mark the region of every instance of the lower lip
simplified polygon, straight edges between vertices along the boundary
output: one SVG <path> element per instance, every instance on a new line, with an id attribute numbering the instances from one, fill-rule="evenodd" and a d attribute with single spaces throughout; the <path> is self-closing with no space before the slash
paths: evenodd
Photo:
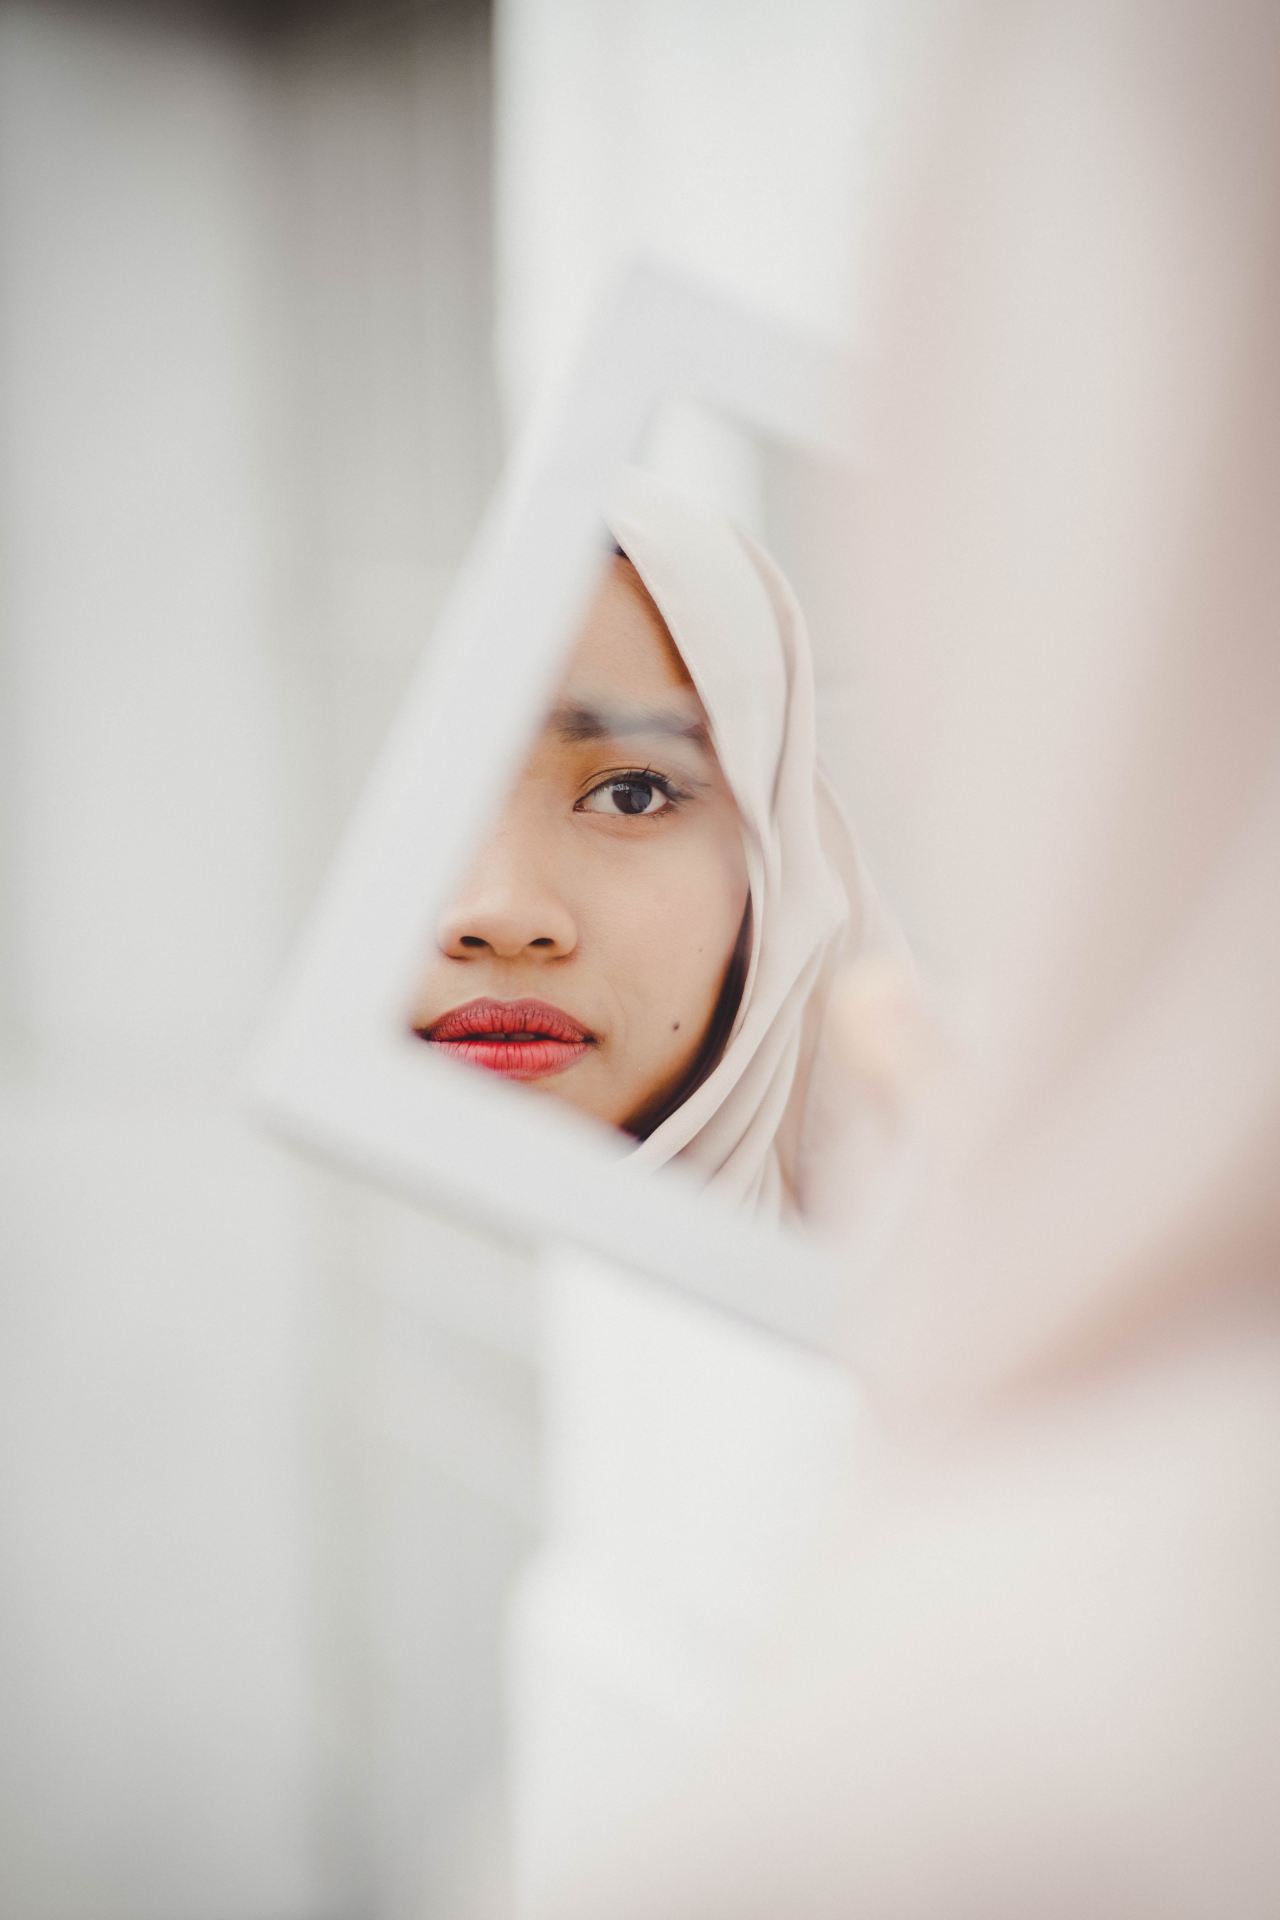
<path id="1" fill-rule="evenodd" d="M 510 1079 L 532 1081 L 564 1072 L 581 1060 L 588 1050 L 588 1042 L 569 1042 L 544 1036 L 519 1041 L 501 1036 L 472 1036 L 464 1039 L 431 1041 L 441 1052 Z"/>

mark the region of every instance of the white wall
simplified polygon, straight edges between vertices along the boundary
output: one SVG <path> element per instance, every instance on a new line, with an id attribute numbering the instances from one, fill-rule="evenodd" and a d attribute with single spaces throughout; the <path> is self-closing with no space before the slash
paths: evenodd
<path id="1" fill-rule="evenodd" d="M 383 1201 L 260 1140 L 236 1109 L 231 1080 L 293 930 L 487 490 L 496 457 L 490 350 L 488 23 L 480 6 L 360 12 L 270 35 L 186 27 L 170 11 L 9 5 L 0 14 L 0 519 L 5 552 L 0 916 L 5 1060 L 0 1369 L 3 1749 L 0 1753 L 0 1911 L 26 1917 L 462 1913 L 477 1860 L 488 1874 L 498 1753 L 497 1640 L 503 1592 L 534 1523 L 537 1418 L 528 1270 L 511 1254 Z"/>
<path id="2" fill-rule="evenodd" d="M 499 329 L 507 391 L 516 408 L 567 347 L 603 276 L 638 249 L 649 249 L 784 318 L 845 334 L 864 305 L 859 266 L 868 233 L 869 195 L 894 129 L 892 106 L 902 67 L 903 32 L 920 10 L 872 0 L 802 0 L 782 8 L 762 0 L 644 0 L 500 0 L 497 8 Z"/>

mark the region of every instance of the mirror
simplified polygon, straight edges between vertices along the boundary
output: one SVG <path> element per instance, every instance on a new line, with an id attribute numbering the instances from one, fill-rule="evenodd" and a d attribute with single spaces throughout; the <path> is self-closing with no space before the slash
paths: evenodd
<path id="1" fill-rule="evenodd" d="M 527 429 L 339 849 L 296 958 L 248 1067 L 254 1104 L 296 1137 L 397 1189 L 510 1234 L 572 1242 L 820 1351 L 835 1340 L 849 1272 L 801 1233 L 831 1113 L 823 1019 L 836 966 L 887 937 L 848 819 L 875 824 L 874 757 L 857 747 L 857 649 L 849 634 L 853 371 L 844 356 L 671 275 L 637 268 L 602 314 L 564 391 Z M 825 734 L 842 762 L 821 770 Z"/>
<path id="2" fill-rule="evenodd" d="M 680 1164 L 735 1205 L 799 1224 L 812 1206 L 813 1104 L 831 1101 L 823 1025 L 838 967 L 888 933 L 874 906 L 845 812 L 820 764 L 815 717 L 815 653 L 806 610 L 774 551 L 793 529 L 791 542 L 829 605 L 840 604 L 840 555 L 849 551 L 849 478 L 841 469 L 791 457 L 704 407 L 666 405 L 600 502 L 597 559 L 584 604 L 560 646 L 554 682 L 494 807 L 486 808 L 462 874 L 440 906 L 404 1020 L 434 1057 L 469 1065 L 541 1102 L 551 1100 L 613 1131 L 637 1169 Z M 848 645 L 821 661 L 826 710 L 833 712 Z M 822 550 L 843 509 L 844 542 Z"/>

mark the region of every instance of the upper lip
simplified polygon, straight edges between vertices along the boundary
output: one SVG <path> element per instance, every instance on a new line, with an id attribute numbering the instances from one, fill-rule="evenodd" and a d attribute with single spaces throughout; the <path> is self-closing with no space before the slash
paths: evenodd
<path id="1" fill-rule="evenodd" d="M 595 1038 L 592 1033 L 560 1008 L 536 999 L 523 999 L 504 1001 L 483 998 L 474 1000 L 449 1010 L 438 1019 L 418 1030 L 429 1040 L 446 1041 L 497 1035 L 529 1034 L 572 1044 L 587 1044 Z"/>

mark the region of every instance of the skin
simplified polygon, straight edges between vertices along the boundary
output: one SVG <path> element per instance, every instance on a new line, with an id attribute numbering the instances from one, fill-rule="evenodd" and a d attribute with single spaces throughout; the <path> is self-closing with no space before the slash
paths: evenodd
<path id="1" fill-rule="evenodd" d="M 614 558 L 596 594 L 545 724 L 492 833 L 438 927 L 437 945 L 420 981 L 410 1019 L 420 1033 L 454 1007 L 485 996 L 505 1001 L 529 996 L 561 1008 L 594 1035 L 585 1055 L 565 1071 L 526 1084 L 528 1092 L 558 1099 L 613 1126 L 638 1133 L 688 1082 L 715 1012 L 748 903 L 748 882 L 740 816 L 706 732 L 706 714 L 661 617 L 629 560 Z"/>

